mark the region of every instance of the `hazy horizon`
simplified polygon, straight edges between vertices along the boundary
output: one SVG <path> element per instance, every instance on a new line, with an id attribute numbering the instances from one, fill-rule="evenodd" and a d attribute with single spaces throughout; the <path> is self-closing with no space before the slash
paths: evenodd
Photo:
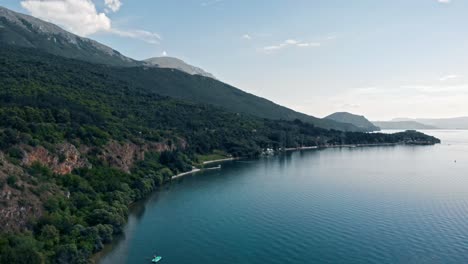
<path id="1" fill-rule="evenodd" d="M 268 5 L 251 1 L 212 0 L 156 1 L 99 0 L 0 0 L 0 5 L 52 22 L 76 34 L 94 39 L 112 47 L 135 60 L 165 55 L 176 57 L 212 73 L 219 79 L 236 87 L 306 114 L 323 117 L 335 112 L 344 111 L 366 116 L 370 120 L 386 121 L 395 118 L 440 118 L 468 116 L 468 63 L 465 59 L 468 55 L 468 34 L 465 24 L 468 2 L 456 0 L 372 1 L 313 1 L 299 0 L 294 2 L 279 0 L 270 1 Z"/>

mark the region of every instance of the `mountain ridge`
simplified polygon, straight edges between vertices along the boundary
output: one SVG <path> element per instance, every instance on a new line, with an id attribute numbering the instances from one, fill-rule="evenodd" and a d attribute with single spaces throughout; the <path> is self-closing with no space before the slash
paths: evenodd
<path id="1" fill-rule="evenodd" d="M 187 73 L 193 75 L 199 75 L 207 77 L 214 79 L 216 79 L 216 77 L 210 73 L 207 72 L 201 68 L 191 65 L 180 59 L 173 57 L 165 56 L 161 56 L 163 57 L 155 57 L 144 60 L 145 65 L 150 66 L 155 66 L 161 68 L 165 68 L 176 69 Z"/>
<path id="2" fill-rule="evenodd" d="M 99 63 L 120 66 L 134 66 L 141 65 L 142 63 L 125 56 L 110 47 L 88 38 L 81 37 L 71 33 L 52 23 L 37 18 L 32 16 L 16 12 L 0 6 L 0 42 L 7 44 L 30 48 L 35 48 L 43 50 L 52 54 L 69 58 L 79 59 L 95 63 Z"/>
<path id="3" fill-rule="evenodd" d="M 146 63 L 123 56 L 118 51 L 92 40 L 80 37 L 66 31 L 55 25 L 30 16 L 18 13 L 1 7 L 0 12 L 0 43 L 13 46 L 36 49 L 58 56 L 117 67 L 110 72 L 115 78 L 126 81 L 132 85 L 138 86 L 142 89 L 151 90 L 161 95 L 197 103 L 214 105 L 235 113 L 249 114 L 254 116 L 276 120 L 293 120 L 298 119 L 322 128 L 346 131 L 363 131 L 362 129 L 350 124 L 341 123 L 331 120 L 322 119 L 307 115 L 277 104 L 269 100 L 243 91 L 237 88 L 214 79 L 198 75 L 191 75 L 181 71 L 172 69 L 168 72 L 155 70 Z M 167 78 L 160 78 L 163 74 Z"/>
<path id="4" fill-rule="evenodd" d="M 0 6 L 0 42 L 24 47 L 41 49 L 55 55 L 97 63 L 108 64 L 114 66 L 123 66 L 127 67 L 140 66 L 171 68 L 183 71 L 193 75 L 196 74 L 216 79 L 213 75 L 196 66 L 193 66 L 177 58 L 167 57 L 156 57 L 141 61 L 125 56 L 118 51 L 108 46 L 89 38 L 79 36 L 69 32 L 59 26 L 32 16 L 16 12 Z M 56 45 L 61 45 L 60 51 L 51 47 Z M 15 30 L 7 30 L 12 28 Z"/>

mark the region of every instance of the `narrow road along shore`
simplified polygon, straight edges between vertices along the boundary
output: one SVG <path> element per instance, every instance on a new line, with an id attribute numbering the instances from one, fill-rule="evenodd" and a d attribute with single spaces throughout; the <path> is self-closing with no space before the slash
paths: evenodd
<path id="1" fill-rule="evenodd" d="M 305 147 L 289 148 L 285 148 L 284 151 L 291 151 L 302 150 L 317 149 L 320 147 L 316 146 L 305 146 Z"/>
<path id="2" fill-rule="evenodd" d="M 219 159 L 217 160 L 206 161 L 202 163 L 204 165 L 214 163 L 228 161 L 236 160 L 238 158 L 227 158 L 223 159 Z"/>
<path id="3" fill-rule="evenodd" d="M 214 168 L 199 168 L 193 167 L 193 168 L 191 171 L 180 173 L 171 177 L 171 180 L 177 179 L 185 176 L 191 174 L 199 172 L 203 170 L 218 169 L 219 169 L 218 167 Z M 202 164 L 204 165 L 221 162 L 230 161 L 237 159 L 235 158 L 227 158 L 223 159 L 220 159 L 208 161 L 203 162 Z"/>
<path id="4" fill-rule="evenodd" d="M 194 168 L 190 171 L 186 172 L 175 175 L 171 177 L 171 180 L 183 177 L 184 176 L 195 173 L 200 171 L 202 170 L 198 168 Z"/>

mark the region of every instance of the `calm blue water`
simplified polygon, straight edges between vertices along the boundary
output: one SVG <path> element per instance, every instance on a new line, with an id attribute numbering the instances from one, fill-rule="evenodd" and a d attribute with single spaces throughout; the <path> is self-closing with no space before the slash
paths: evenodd
<path id="1" fill-rule="evenodd" d="M 426 131 L 444 140 L 443 144 L 435 146 L 409 146 L 314 150 L 292 153 L 258 160 L 224 163 L 222 170 L 196 174 L 183 179 L 157 192 L 145 203 L 136 208 L 127 225 L 124 238 L 114 246 L 112 251 L 101 259 L 101 264 L 116 263 L 149 263 L 149 258 L 155 253 L 164 256 L 162 263 L 180 264 L 189 263 L 220 264 L 251 263 L 348 263 L 468 263 L 468 131 Z"/>

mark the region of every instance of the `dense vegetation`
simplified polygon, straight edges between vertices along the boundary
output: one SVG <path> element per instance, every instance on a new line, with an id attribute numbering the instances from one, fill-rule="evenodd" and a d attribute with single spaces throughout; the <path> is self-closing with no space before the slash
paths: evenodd
<path id="1" fill-rule="evenodd" d="M 217 80 L 201 76 L 190 75 L 174 70 L 163 70 L 152 67 L 134 67 L 144 63 L 124 57 L 116 51 L 91 40 L 79 37 L 63 30 L 54 25 L 29 16 L 23 15 L 0 7 L 0 42 L 2 46 L 12 45 L 31 48 L 63 57 L 78 59 L 85 61 L 123 67 L 119 69 L 101 67 L 100 71 L 110 78 L 126 82 L 129 86 L 158 93 L 160 95 L 167 96 L 196 103 L 207 104 L 212 104 L 230 111 L 257 116 L 262 118 L 279 119 L 292 121 L 296 119 L 311 123 L 322 128 L 352 131 L 364 131 L 351 124 L 345 124 L 329 120 L 321 119 L 306 115 L 281 106 L 265 99 L 245 92 Z"/>
<path id="2" fill-rule="evenodd" d="M 214 106 L 197 104 L 180 101 L 159 95 L 155 92 L 163 89 L 149 89 L 150 79 L 135 82 L 128 80 L 133 72 L 145 72 L 145 69 L 125 69 L 93 64 L 54 56 L 34 50 L 2 47 L 0 51 L 0 152 L 4 153 L 10 163 L 22 168 L 23 173 L 0 178 L 0 191 L 7 187 L 23 193 L 36 195 L 44 208 L 44 214 L 38 219 L 32 219 L 27 225 L 27 230 L 19 234 L 5 233 L 0 238 L 0 263 L 86 263 L 91 254 L 98 251 L 116 235 L 120 233 L 127 217 L 129 204 L 143 197 L 171 178 L 176 173 L 186 171 L 209 155 L 219 156 L 221 152 L 237 156 L 259 156 L 263 149 L 335 144 L 355 144 L 411 142 L 425 142 L 436 143 L 436 139 L 417 132 L 409 132 L 390 135 L 326 130 L 300 120 L 288 121 L 278 121 L 225 111 Z M 21 161 L 31 147 L 43 146 L 53 152 L 55 145 L 68 142 L 78 147 L 85 146 L 88 150 L 84 155 L 92 166 L 76 169 L 65 175 L 54 174 L 51 169 L 38 162 L 26 167 Z M 146 153 L 145 158 L 137 161 L 128 173 L 108 165 L 101 155 L 108 142 L 129 142 L 140 145 L 161 141 L 170 146 L 181 140 L 187 142 L 186 146 L 167 151 Z M 180 85 L 204 86 L 203 78 L 163 69 L 147 70 L 152 79 L 161 79 L 153 84 L 171 90 Z M 22 199 L 17 203 L 25 205 L 30 200 Z"/>
<path id="3" fill-rule="evenodd" d="M 182 137 L 188 140 L 190 151 L 198 153 L 210 153 L 215 150 L 223 150 L 236 156 L 250 156 L 259 154 L 261 149 L 269 147 L 294 147 L 302 145 L 323 145 L 329 142 L 358 143 L 398 142 L 403 140 L 403 136 L 378 134 L 347 133 L 320 129 L 311 124 L 300 121 L 278 121 L 257 118 L 244 114 L 227 112 L 213 106 L 188 103 L 161 96 L 150 89 L 146 89 L 118 79 L 113 72 L 121 69 L 75 61 L 41 53 L 33 50 L 10 48 L 3 48 L 0 52 L 0 84 L 2 88 L 0 92 L 0 118 L 3 128 L 0 137 L 10 140 L 2 140 L 3 148 L 20 143 L 33 144 L 55 143 L 66 140 L 80 144 L 101 145 L 106 143 L 109 139 L 138 141 L 145 140 L 156 141 L 169 138 Z M 189 79 L 188 74 L 159 68 L 154 74 L 163 76 L 174 75 Z M 168 83 L 166 90 L 177 84 Z"/>

